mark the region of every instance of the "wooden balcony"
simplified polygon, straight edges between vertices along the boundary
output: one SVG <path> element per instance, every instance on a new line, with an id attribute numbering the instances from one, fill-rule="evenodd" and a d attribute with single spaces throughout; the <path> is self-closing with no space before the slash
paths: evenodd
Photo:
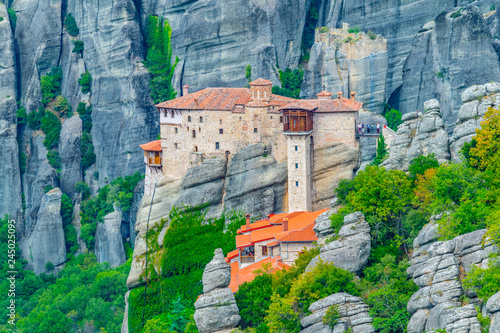
<path id="1" fill-rule="evenodd" d="M 147 158 L 147 163 L 149 166 L 153 166 L 158 167 L 162 166 L 161 158 L 159 157 L 154 157 L 152 158 Z"/>
<path id="2" fill-rule="evenodd" d="M 283 112 L 284 122 L 284 127 L 283 129 L 285 133 L 294 133 L 309 132 L 313 130 L 313 117 L 312 112 L 301 110 L 286 110 Z"/>
<path id="3" fill-rule="evenodd" d="M 251 263 L 255 262 L 255 256 L 241 256 L 240 258 L 240 262 L 243 264 L 244 263 Z"/>

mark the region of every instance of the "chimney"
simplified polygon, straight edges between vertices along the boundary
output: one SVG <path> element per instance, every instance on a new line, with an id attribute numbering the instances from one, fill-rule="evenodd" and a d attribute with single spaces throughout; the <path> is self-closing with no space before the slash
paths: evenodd
<path id="1" fill-rule="evenodd" d="M 183 88 L 183 96 L 185 96 L 189 94 L 189 87 L 188 85 L 184 85 Z"/>
<path id="2" fill-rule="evenodd" d="M 342 92 L 338 92 L 337 94 L 337 98 L 340 99 L 341 99 L 341 98 L 343 94 Z"/>
<path id="3" fill-rule="evenodd" d="M 250 219 L 251 215 L 250 214 L 246 214 L 245 216 L 246 220 L 246 230 L 250 229 Z"/>
<path id="4" fill-rule="evenodd" d="M 355 102 L 355 92 L 351 92 L 351 101 Z"/>
<path id="5" fill-rule="evenodd" d="M 283 232 L 289 231 L 288 230 L 288 218 L 284 218 L 283 221 Z"/>

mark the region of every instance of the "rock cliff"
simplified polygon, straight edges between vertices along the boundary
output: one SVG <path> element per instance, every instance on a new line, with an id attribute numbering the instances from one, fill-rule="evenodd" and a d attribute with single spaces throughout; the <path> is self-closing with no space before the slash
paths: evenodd
<path id="1" fill-rule="evenodd" d="M 216 249 L 212 261 L 207 264 L 202 277 L 203 289 L 203 293 L 194 304 L 196 310 L 194 314 L 194 319 L 200 333 L 211 333 L 231 329 L 236 327 L 240 320 L 239 311 L 234 297 L 230 288 L 228 287 L 231 279 L 231 266 L 225 262 L 223 253 L 221 249 Z"/>
<path id="2" fill-rule="evenodd" d="M 440 106 L 439 102 L 435 99 L 424 102 L 424 106 L 425 110 L 425 114 L 414 112 L 405 114 L 402 118 L 403 122 L 398 128 L 396 137 L 391 143 L 389 150 L 389 158 L 381 164 L 388 169 L 397 169 L 407 171 L 411 160 L 421 155 L 427 155 L 433 153 L 438 161 L 442 163 L 449 161 L 450 157 L 447 132 L 445 130 L 443 121 L 441 117 Z"/>
<path id="3" fill-rule="evenodd" d="M 75 192 L 75 187 L 76 183 L 82 181 L 81 154 L 81 147 L 80 149 L 82 130 L 82 121 L 78 115 L 75 115 L 64 122 L 61 130 L 58 149 L 61 160 L 60 183 L 61 190 L 71 197 Z"/>
<path id="4" fill-rule="evenodd" d="M 103 263 L 108 262 L 112 268 L 116 267 L 124 263 L 126 259 L 122 238 L 121 228 L 122 220 L 122 212 L 116 205 L 113 212 L 106 215 L 103 219 L 102 223 L 98 222 L 95 237 L 95 252 L 98 262 Z"/>
<path id="5" fill-rule="evenodd" d="M 480 230 L 459 236 L 449 241 L 439 241 L 438 225 L 434 222 L 443 216 L 431 217 L 431 222 L 422 229 L 414 242 L 414 249 L 408 270 L 408 274 L 420 288 L 410 299 L 407 306 L 408 311 L 412 316 L 408 325 L 408 333 L 420 333 L 431 330 L 444 329 L 448 332 L 478 332 L 479 323 L 476 317 L 477 313 L 473 305 L 462 306 L 460 299 L 462 295 L 466 295 L 471 298 L 471 303 L 477 303 L 476 293 L 470 290 L 464 290 L 459 278 L 461 274 L 469 272 L 474 265 L 483 266 L 487 265 L 489 254 L 499 250 L 487 242 L 483 248 L 482 243 L 485 230 Z"/>

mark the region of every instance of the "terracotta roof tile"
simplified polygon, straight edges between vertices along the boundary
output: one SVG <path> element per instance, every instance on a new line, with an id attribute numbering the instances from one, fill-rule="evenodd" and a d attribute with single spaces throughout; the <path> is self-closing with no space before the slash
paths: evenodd
<path id="1" fill-rule="evenodd" d="M 300 230 L 295 230 L 277 235 L 276 238 L 279 242 L 313 242 L 318 240 L 313 229 L 314 225 L 315 224 L 310 224 L 304 228 Z M 282 236 L 280 238 L 280 235 L 284 235 Z"/>
<path id="2" fill-rule="evenodd" d="M 156 141 L 152 141 L 145 144 L 140 145 L 141 148 L 146 151 L 162 151 L 161 144 L 161 140 L 154 140 Z"/>
<path id="3" fill-rule="evenodd" d="M 157 104 L 155 107 L 169 109 L 212 110 L 224 110 L 228 111 L 232 110 L 234 106 L 238 104 L 243 105 L 247 104 L 251 98 L 250 89 L 246 88 L 205 88 L 205 89 L 168 101 Z"/>
<path id="4" fill-rule="evenodd" d="M 251 85 L 268 85 L 273 84 L 273 82 L 260 78 L 258 79 L 257 79 L 249 83 Z"/>
<path id="5" fill-rule="evenodd" d="M 300 100 L 284 104 L 280 108 L 280 110 L 299 108 L 311 111 L 314 110 L 314 112 L 354 112 L 358 110 L 362 107 L 363 103 L 356 101 L 343 97 L 339 98 L 333 99 L 316 99 Z M 315 111 L 314 108 L 318 108 Z"/>
<path id="6" fill-rule="evenodd" d="M 246 228 L 246 225 L 244 225 L 239 229 L 238 229 L 237 233 L 241 233 L 250 231 L 254 230 L 259 229 L 270 226 L 270 224 L 268 220 L 261 220 L 254 223 L 251 223 L 249 229 Z"/>
<path id="7" fill-rule="evenodd" d="M 274 247 L 279 245 L 279 242 L 277 241 L 269 243 L 268 242 L 267 247 Z"/>
<path id="8" fill-rule="evenodd" d="M 239 248 L 251 245 L 251 234 L 247 234 L 245 235 L 237 235 L 236 238 L 236 247 Z"/>
<path id="9" fill-rule="evenodd" d="M 243 268 L 239 270 L 239 262 L 231 263 L 231 281 L 229 285 L 233 293 L 237 292 L 240 285 L 246 282 L 250 282 L 254 279 L 256 275 L 254 272 L 259 269 L 264 265 L 262 264 L 270 263 L 272 268 L 271 273 L 273 273 L 278 270 L 290 267 L 291 266 L 281 263 L 281 256 L 275 257 L 269 257 L 250 265 Z"/>
<path id="10" fill-rule="evenodd" d="M 326 96 L 324 97 L 332 96 L 333 94 L 333 93 L 325 91 L 323 91 L 319 93 L 315 96 Z"/>
<path id="11" fill-rule="evenodd" d="M 229 262 L 232 259 L 239 256 L 239 250 L 237 249 L 235 250 L 234 250 L 228 253 L 225 259 L 227 261 L 225 262 Z"/>
<path id="12" fill-rule="evenodd" d="M 250 233 L 251 237 L 251 242 L 254 243 L 262 241 L 269 239 L 273 239 L 277 233 L 278 233 L 282 230 L 282 226 L 280 225 L 276 225 L 278 226 L 274 226 L 253 231 Z"/>

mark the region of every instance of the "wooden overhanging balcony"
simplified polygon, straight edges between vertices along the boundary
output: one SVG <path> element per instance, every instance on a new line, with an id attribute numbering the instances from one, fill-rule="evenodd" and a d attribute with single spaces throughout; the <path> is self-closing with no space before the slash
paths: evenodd
<path id="1" fill-rule="evenodd" d="M 162 165 L 161 158 L 159 157 L 149 157 L 147 163 L 150 166 L 156 166 L 158 167 Z"/>
<path id="2" fill-rule="evenodd" d="M 285 133 L 305 133 L 309 132 L 313 130 L 313 115 L 311 111 L 300 109 L 288 109 L 283 111 L 283 117 L 284 127 L 283 129 Z"/>

